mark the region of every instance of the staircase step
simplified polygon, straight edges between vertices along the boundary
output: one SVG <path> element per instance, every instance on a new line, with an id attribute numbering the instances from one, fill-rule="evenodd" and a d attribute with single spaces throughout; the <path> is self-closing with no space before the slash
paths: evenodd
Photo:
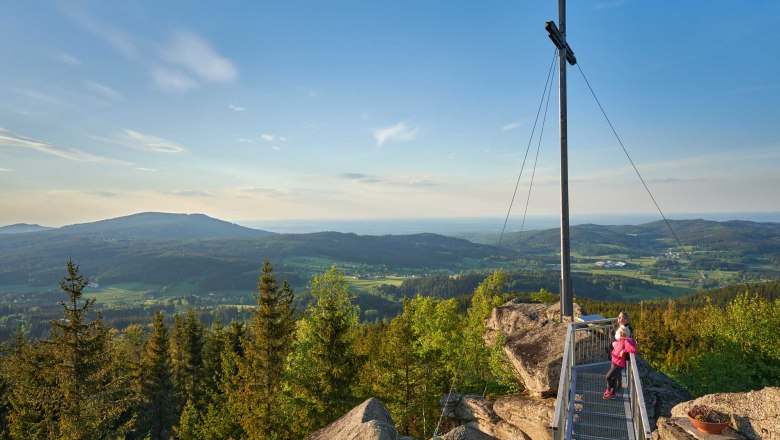
<path id="1" fill-rule="evenodd" d="M 610 439 L 626 439 L 630 438 L 631 434 L 629 434 L 627 425 L 625 421 L 619 421 L 614 423 L 593 424 L 589 424 L 581 422 L 575 422 L 573 426 L 573 436 L 578 437 L 581 435 L 600 437 Z"/>
<path id="2" fill-rule="evenodd" d="M 623 414 L 609 413 L 592 411 L 584 410 L 574 410 L 575 418 L 577 414 L 597 417 L 602 418 L 617 419 L 625 421 L 631 421 L 632 419 L 628 417 Z"/>

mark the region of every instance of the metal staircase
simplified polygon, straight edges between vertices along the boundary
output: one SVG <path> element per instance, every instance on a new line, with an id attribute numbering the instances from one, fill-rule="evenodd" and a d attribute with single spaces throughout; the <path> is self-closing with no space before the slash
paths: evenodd
<path id="1" fill-rule="evenodd" d="M 572 323 L 568 326 L 554 419 L 552 427 L 554 440 L 580 439 L 585 440 L 612 440 L 616 439 L 639 440 L 649 440 L 651 435 L 642 392 L 642 387 L 637 368 L 636 357 L 632 354 L 626 369 L 622 373 L 622 387 L 616 391 L 614 399 L 606 400 L 602 398 L 606 385 L 605 376 L 610 367 L 610 361 L 605 361 L 610 346 L 609 329 L 614 323 L 614 319 L 592 319 L 585 322 Z"/>

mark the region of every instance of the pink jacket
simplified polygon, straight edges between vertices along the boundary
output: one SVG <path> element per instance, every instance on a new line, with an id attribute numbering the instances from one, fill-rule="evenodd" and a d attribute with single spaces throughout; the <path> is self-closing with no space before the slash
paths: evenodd
<path id="1" fill-rule="evenodd" d="M 629 353 L 637 353 L 636 344 L 635 340 L 632 338 L 621 338 L 613 343 L 613 349 L 611 353 L 611 358 L 612 362 L 619 367 L 624 368 L 626 367 L 626 361 Z"/>

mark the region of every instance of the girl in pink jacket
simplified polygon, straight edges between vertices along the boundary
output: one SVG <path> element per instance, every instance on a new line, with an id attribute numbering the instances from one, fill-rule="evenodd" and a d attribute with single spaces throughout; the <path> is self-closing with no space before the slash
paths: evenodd
<path id="1" fill-rule="evenodd" d="M 626 363 L 629 353 L 637 353 L 636 344 L 635 340 L 631 336 L 631 332 L 627 327 L 621 326 L 616 332 L 619 337 L 613 344 L 613 349 L 611 353 L 611 367 L 606 376 L 607 386 L 603 396 L 604 399 L 611 399 L 615 397 L 614 391 L 618 385 L 623 370 L 626 366 Z"/>

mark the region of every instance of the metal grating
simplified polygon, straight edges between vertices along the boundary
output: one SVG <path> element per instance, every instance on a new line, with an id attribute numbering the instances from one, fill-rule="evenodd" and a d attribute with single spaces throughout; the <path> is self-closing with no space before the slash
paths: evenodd
<path id="1" fill-rule="evenodd" d="M 622 372 L 622 388 L 616 391 L 616 398 L 609 400 L 604 400 L 602 396 L 606 386 L 605 376 L 610 366 L 609 361 L 600 363 L 585 365 L 573 368 L 574 397 L 571 402 L 573 415 L 572 420 L 572 438 L 584 440 L 600 440 L 604 439 L 615 440 L 619 439 L 636 440 L 630 402 L 630 394 L 627 388 L 628 384 L 627 369 Z"/>

